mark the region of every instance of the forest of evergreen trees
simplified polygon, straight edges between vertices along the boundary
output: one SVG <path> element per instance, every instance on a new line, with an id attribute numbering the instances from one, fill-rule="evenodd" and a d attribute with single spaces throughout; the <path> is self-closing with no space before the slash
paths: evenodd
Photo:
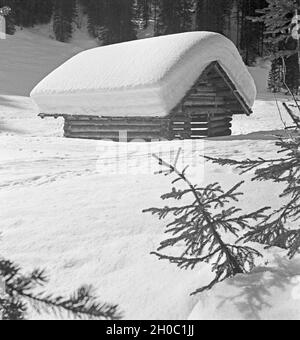
<path id="1" fill-rule="evenodd" d="M 239 49 L 246 63 L 250 65 L 259 57 L 264 56 L 270 51 L 266 52 L 265 33 L 267 28 L 266 23 L 260 20 L 254 21 L 249 19 L 258 15 L 257 11 L 271 6 L 278 13 L 284 13 L 290 10 L 298 0 L 0 0 L 0 6 L 8 6 L 12 8 L 12 13 L 7 19 L 8 33 L 13 34 L 17 27 L 33 27 L 39 24 L 48 24 L 52 26 L 54 38 L 62 42 L 69 42 L 78 22 L 78 15 L 86 15 L 88 22 L 88 31 L 91 37 L 97 39 L 100 45 L 106 45 L 138 39 L 140 31 L 147 29 L 155 36 L 198 30 L 214 31 L 223 34 L 232 40 Z M 287 59 L 287 66 L 295 71 L 299 69 L 298 58 L 295 56 Z M 278 31 L 275 23 L 273 38 L 277 39 Z M 298 82 L 299 74 L 298 72 L 292 81 Z M 288 15 L 289 22 L 293 15 L 293 10 Z"/>
<path id="2" fill-rule="evenodd" d="M 100 44 L 111 44 L 136 39 L 138 31 L 151 27 L 155 36 L 197 30 L 208 30 L 225 34 L 238 45 L 250 62 L 252 54 L 262 54 L 262 25 L 250 23 L 247 17 L 255 14 L 255 10 L 266 6 L 266 0 L 0 0 L 0 6 L 8 6 L 12 8 L 12 13 L 8 19 L 8 33 L 14 33 L 15 26 L 24 27 L 32 27 L 38 24 L 52 24 L 55 37 L 58 41 L 67 42 L 72 38 L 72 34 L 76 24 L 76 19 L 79 12 L 87 14 L 88 20 L 88 31 L 91 36 L 98 39 Z"/>

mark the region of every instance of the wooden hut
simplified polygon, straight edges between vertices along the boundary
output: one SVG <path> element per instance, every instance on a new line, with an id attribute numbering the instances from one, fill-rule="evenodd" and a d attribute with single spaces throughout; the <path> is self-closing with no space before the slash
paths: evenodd
<path id="1" fill-rule="evenodd" d="M 165 53 L 172 61 L 167 60 L 168 67 L 159 70 L 161 77 L 155 77 L 156 83 L 152 81 L 134 86 L 117 87 L 117 91 L 111 86 L 105 87 L 105 80 L 101 86 L 101 93 L 95 91 L 91 94 L 87 89 L 89 84 L 85 84 L 82 89 L 74 90 L 74 83 L 72 88 L 55 88 L 59 79 L 64 79 L 75 66 L 73 59 L 69 68 L 67 61 L 67 73 L 63 73 L 64 65 L 58 72 L 58 76 L 54 73 L 54 78 L 47 79 L 33 91 L 32 96 L 39 106 L 47 110 L 40 113 L 40 118 L 51 117 L 63 117 L 65 122 L 64 127 L 64 136 L 70 138 L 74 138 L 122 141 L 142 140 L 151 141 L 155 140 L 190 139 L 197 139 L 206 137 L 227 136 L 231 134 L 232 115 L 241 114 L 250 115 L 253 102 L 256 94 L 254 83 L 233 44 L 220 35 L 212 33 L 194 32 L 116 45 L 111 50 L 112 60 L 120 47 L 120 54 L 123 50 L 136 52 L 136 45 L 141 44 L 141 48 L 150 42 L 155 46 L 157 41 L 157 53 L 164 53 L 163 45 L 168 42 L 168 38 L 178 43 L 178 49 L 183 48 L 179 43 L 189 41 L 183 53 L 178 53 L 175 58 L 169 53 Z M 126 77 L 126 65 L 118 72 L 105 76 Z M 109 55 L 109 46 L 96 49 L 100 57 L 103 50 Z M 145 68 L 154 61 L 149 58 L 144 61 Z M 127 65 L 129 78 L 135 70 Z M 204 48 L 214 51 L 207 54 L 202 52 Z M 175 43 L 172 48 L 173 54 L 177 51 Z M 85 75 L 96 78 L 97 75 Z M 75 57 L 75 64 L 80 64 Z M 150 66 L 150 72 L 155 70 Z M 161 63 L 165 62 L 162 56 Z"/>

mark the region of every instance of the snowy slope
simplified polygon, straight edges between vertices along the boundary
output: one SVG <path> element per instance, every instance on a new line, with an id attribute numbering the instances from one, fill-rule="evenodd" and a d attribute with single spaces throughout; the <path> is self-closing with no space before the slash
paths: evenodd
<path id="1" fill-rule="evenodd" d="M 191 32 L 146 39 L 93 49 L 83 52 L 72 58 L 49 75 L 36 86 L 31 95 L 38 105 L 42 113 L 62 113 L 122 116 L 126 115 L 133 116 L 140 115 L 165 116 L 179 103 L 187 92 L 194 84 L 205 68 L 213 61 L 219 61 L 237 87 L 247 103 L 251 107 L 256 96 L 256 90 L 254 82 L 246 68 L 238 51 L 232 42 L 223 36 L 215 33 L 205 32 Z"/>
<path id="2" fill-rule="evenodd" d="M 7 35 L 5 40 L 0 40 L 0 54 L 1 58 L 0 73 L 0 94 L 28 95 L 34 86 L 50 72 L 75 54 L 81 51 L 81 48 L 74 45 L 61 43 L 50 39 L 35 30 L 18 31 L 14 36 Z"/>

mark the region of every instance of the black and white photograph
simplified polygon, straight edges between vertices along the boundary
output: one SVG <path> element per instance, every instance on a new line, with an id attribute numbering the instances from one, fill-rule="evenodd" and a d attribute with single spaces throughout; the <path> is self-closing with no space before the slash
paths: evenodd
<path id="1" fill-rule="evenodd" d="M 103 336 L 127 336 L 132 337 L 175 335 L 185 337 L 200 337 L 200 321 L 237 321 L 300 320 L 300 0 L 0 0 L 0 320 L 55 321 L 87 320 L 102 321 L 100 328 Z"/>

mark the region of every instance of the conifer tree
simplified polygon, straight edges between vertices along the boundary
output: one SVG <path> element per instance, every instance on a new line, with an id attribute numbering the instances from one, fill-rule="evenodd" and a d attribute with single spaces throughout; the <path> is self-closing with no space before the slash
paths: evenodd
<path id="1" fill-rule="evenodd" d="M 264 33 L 265 27 L 263 22 L 252 22 L 248 17 L 255 17 L 256 11 L 265 8 L 267 5 L 266 0 L 238 0 L 239 4 L 240 18 L 239 17 L 240 25 L 240 37 L 238 47 L 242 54 L 245 61 L 247 65 L 252 65 L 256 61 L 257 57 L 262 57 L 264 53 Z"/>
<path id="2" fill-rule="evenodd" d="M 229 15 L 232 5 L 232 0 L 197 0 L 197 11 L 196 20 L 197 30 L 204 31 L 210 31 L 219 33 L 223 33 L 224 29 L 225 21 L 225 17 Z"/>
<path id="3" fill-rule="evenodd" d="M 69 42 L 72 37 L 73 30 L 73 26 L 77 13 L 76 11 L 77 7 L 76 0 L 55 0 L 54 3 L 53 25 L 53 29 L 55 36 L 58 41 L 65 42 Z"/>
<path id="4" fill-rule="evenodd" d="M 37 18 L 36 18 L 38 14 L 35 7 L 37 4 L 37 0 L 19 1 L 21 0 L 17 1 L 14 7 L 16 14 L 16 22 L 19 26 L 24 27 L 32 27 L 36 24 L 38 23 Z"/>
<path id="5" fill-rule="evenodd" d="M 110 40 L 113 43 L 117 43 L 129 41 L 137 39 L 136 32 L 136 25 L 134 19 L 134 0 L 117 0 L 113 2 L 115 3 L 110 2 L 110 10 L 112 14 L 112 21 L 108 24 L 108 28 L 110 27 L 110 23 L 112 23 L 113 30 L 111 30 L 111 36 Z M 119 23 L 116 26 L 115 22 Z"/>
<path id="6" fill-rule="evenodd" d="M 299 58 L 298 54 L 294 54 L 290 56 L 285 58 L 285 70 L 286 68 L 285 77 L 285 81 L 288 86 L 290 91 L 294 94 L 299 94 L 300 79 Z"/>
<path id="7" fill-rule="evenodd" d="M 135 9 L 135 11 L 136 21 L 139 28 L 146 29 L 149 25 L 150 21 L 152 17 L 152 4 L 153 0 L 136 0 Z"/>
<path id="8" fill-rule="evenodd" d="M 86 10 L 88 17 L 88 29 L 91 36 L 97 38 L 102 45 L 108 45 L 132 40 L 136 40 L 135 0 L 116 0 L 112 1 L 108 0 L 89 0 L 86 2 L 82 0 L 82 3 Z"/>
<path id="9" fill-rule="evenodd" d="M 50 23 L 53 13 L 54 5 L 54 1 L 52 0 L 36 0 L 34 4 L 34 10 L 33 8 L 34 14 L 34 24 L 46 24 Z"/>
<path id="10" fill-rule="evenodd" d="M 156 9 L 158 13 L 156 17 L 157 22 L 156 27 L 155 36 L 179 33 L 186 32 L 192 30 L 192 20 L 194 5 L 194 0 L 160 0 L 157 4 L 157 9 Z"/>
<path id="11" fill-rule="evenodd" d="M 162 242 L 157 252 L 152 253 L 162 260 L 167 260 L 183 269 L 193 269 L 202 262 L 210 264 L 215 277 L 209 284 L 196 290 L 193 295 L 210 289 L 216 284 L 236 275 L 249 272 L 255 267 L 255 257 L 261 256 L 259 252 L 249 246 L 241 245 L 237 242 L 243 230 L 250 228 L 251 222 L 263 219 L 267 208 L 261 209 L 252 213 L 243 215 L 231 202 L 237 202 L 240 195 L 239 189 L 243 183 L 242 182 L 225 192 L 217 182 L 202 188 L 190 182 L 186 174 L 188 167 L 181 171 L 174 166 L 155 156 L 159 163 L 167 169 L 161 173 L 175 176 L 173 184 L 181 182 L 187 186 L 185 190 L 173 187 L 172 191 L 162 196 L 162 200 L 172 200 L 179 201 L 191 197 L 190 203 L 179 206 L 147 209 L 143 211 L 157 215 L 160 219 L 173 218 L 166 228 L 166 233 L 172 236 Z M 176 249 L 180 252 L 178 255 L 161 253 L 162 249 L 166 252 L 169 248 Z M 234 238 L 235 242 L 227 242 L 228 235 Z"/>
<path id="12" fill-rule="evenodd" d="M 84 12 L 87 16 L 88 22 L 88 26 L 87 26 L 89 34 L 94 38 L 101 38 L 101 35 L 103 31 L 105 16 L 105 1 L 99 0 L 81 0 L 80 3 L 83 7 L 84 8 Z"/>

